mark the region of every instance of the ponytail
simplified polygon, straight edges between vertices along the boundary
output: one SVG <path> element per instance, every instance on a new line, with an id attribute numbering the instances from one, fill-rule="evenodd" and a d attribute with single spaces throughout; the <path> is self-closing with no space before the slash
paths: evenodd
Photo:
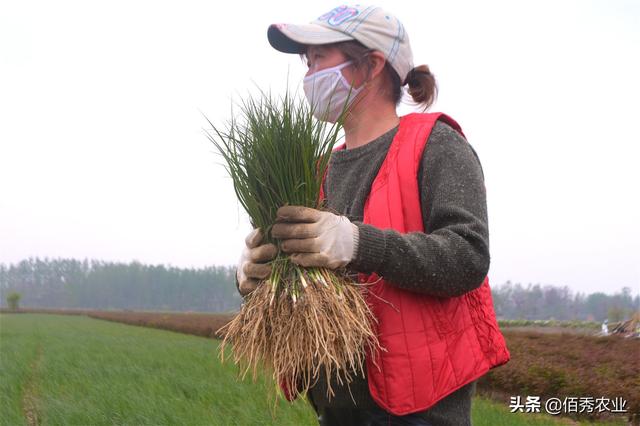
<path id="1" fill-rule="evenodd" d="M 408 74 L 404 82 L 408 85 L 408 93 L 416 104 L 423 105 L 425 110 L 433 104 L 436 99 L 438 90 L 435 78 L 427 65 L 420 65 L 420 66 L 413 68 Z"/>

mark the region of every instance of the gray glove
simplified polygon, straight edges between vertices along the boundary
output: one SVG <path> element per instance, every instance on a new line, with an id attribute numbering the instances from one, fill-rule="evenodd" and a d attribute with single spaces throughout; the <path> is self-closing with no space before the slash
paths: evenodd
<path id="1" fill-rule="evenodd" d="M 245 240 L 246 246 L 242 251 L 236 273 L 236 277 L 238 285 L 238 291 L 243 297 L 249 294 L 256 289 L 260 280 L 268 278 L 271 272 L 271 265 L 267 263 L 275 258 L 278 251 L 276 246 L 272 244 L 261 244 L 264 237 L 262 232 L 258 227 L 248 234 Z"/>
<path id="2" fill-rule="evenodd" d="M 300 206 L 283 206 L 277 212 L 277 222 L 270 231 L 273 237 L 281 240 L 280 248 L 286 253 L 290 253 L 293 262 L 304 267 L 323 267 L 334 269 L 345 266 L 352 261 L 357 252 L 359 231 L 357 226 L 346 217 L 327 212 Z"/>

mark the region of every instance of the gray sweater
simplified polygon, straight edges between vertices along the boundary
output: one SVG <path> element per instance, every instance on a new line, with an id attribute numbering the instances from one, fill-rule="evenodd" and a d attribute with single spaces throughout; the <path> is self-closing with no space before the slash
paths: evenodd
<path id="1" fill-rule="evenodd" d="M 416 232 L 403 235 L 393 230 L 382 230 L 362 223 L 364 203 L 393 138 L 397 131 L 397 127 L 369 143 L 356 149 L 335 151 L 330 160 L 325 189 L 329 210 L 346 216 L 359 227 L 359 242 L 357 255 L 350 268 L 359 272 L 375 272 L 399 287 L 426 294 L 447 297 L 458 296 L 480 286 L 489 269 L 489 244 L 485 188 L 481 166 L 476 154 L 467 141 L 448 125 L 439 121 L 434 127 L 424 152 L 418 175 L 420 181 L 422 213 L 425 233 Z"/>
<path id="2" fill-rule="evenodd" d="M 393 230 L 383 230 L 362 223 L 364 206 L 373 181 L 376 176 L 397 131 L 396 127 L 368 144 L 354 149 L 337 151 L 332 154 L 324 187 L 329 210 L 346 216 L 359 227 L 359 242 L 357 254 L 349 266 L 354 272 L 377 273 L 395 286 L 416 292 L 443 297 L 459 296 L 480 286 L 488 271 L 490 259 L 485 187 L 482 169 L 476 153 L 466 140 L 444 122 L 437 122 L 432 131 L 424 152 L 418 175 L 425 232 L 401 234 Z M 422 414 L 435 425 L 470 425 L 471 397 L 475 389 L 474 381 L 446 397 Z M 320 381 L 310 392 L 311 401 L 318 407 L 331 406 L 353 407 L 354 401 L 359 408 L 375 404 L 368 391 L 368 386 L 365 377 L 358 377 L 348 388 L 331 383 L 336 395 L 330 402 L 326 399 L 326 383 Z"/>

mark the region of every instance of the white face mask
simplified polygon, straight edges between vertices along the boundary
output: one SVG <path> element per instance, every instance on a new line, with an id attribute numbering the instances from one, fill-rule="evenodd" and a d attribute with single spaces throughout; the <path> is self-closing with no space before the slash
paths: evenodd
<path id="1" fill-rule="evenodd" d="M 351 105 L 353 101 L 362 88 L 356 88 L 351 86 L 342 74 L 341 70 L 352 63 L 351 60 L 336 66 L 318 71 L 304 78 L 303 82 L 303 86 L 306 97 L 313 109 L 314 116 L 320 120 L 335 123 L 342 112 Z"/>

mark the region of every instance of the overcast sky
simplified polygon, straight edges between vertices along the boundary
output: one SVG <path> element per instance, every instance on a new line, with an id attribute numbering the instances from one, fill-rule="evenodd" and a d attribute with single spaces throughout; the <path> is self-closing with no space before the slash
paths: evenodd
<path id="1" fill-rule="evenodd" d="M 287 79 L 296 88 L 306 70 L 298 57 L 273 51 L 265 36 L 270 22 L 306 23 L 339 4 L 325 1 L 220 2 L 216 1 L 4 1 L 0 13 L 0 263 L 13 263 L 30 256 L 88 258 L 192 266 L 235 264 L 250 228 L 210 142 L 205 138 L 203 113 L 218 123 L 229 118 L 231 100 L 259 87 L 282 91 Z M 397 16 L 404 24 L 412 42 L 415 64 L 427 63 L 439 81 L 440 97 L 432 111 L 444 111 L 458 121 L 479 155 L 486 175 L 492 260 L 489 280 L 495 285 L 507 281 L 568 286 L 575 292 L 617 291 L 626 285 L 640 292 L 639 110 L 640 92 L 640 2 L 613 0 L 587 1 L 382 1 L 376 2 Z"/>

